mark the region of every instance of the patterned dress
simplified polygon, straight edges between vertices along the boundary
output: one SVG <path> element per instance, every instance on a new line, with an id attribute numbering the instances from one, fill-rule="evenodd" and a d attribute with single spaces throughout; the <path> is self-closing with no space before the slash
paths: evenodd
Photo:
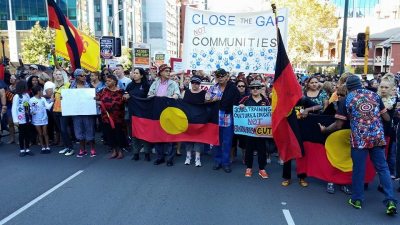
<path id="1" fill-rule="evenodd" d="M 104 111 L 102 107 L 101 111 L 101 115 L 103 122 L 109 124 L 110 122 L 108 116 L 108 115 L 113 119 L 114 123 L 122 125 L 124 123 L 125 107 L 124 109 L 125 102 L 123 98 L 124 91 L 120 89 L 115 91 L 112 91 L 108 89 L 108 88 L 104 88 L 101 92 L 98 93 L 99 100 L 103 104 L 106 111 Z"/>

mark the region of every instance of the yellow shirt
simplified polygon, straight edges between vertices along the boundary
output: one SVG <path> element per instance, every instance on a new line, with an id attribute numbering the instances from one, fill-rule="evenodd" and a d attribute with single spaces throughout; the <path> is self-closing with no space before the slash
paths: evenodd
<path id="1" fill-rule="evenodd" d="M 61 112 L 61 91 L 64 89 L 69 89 L 71 83 L 67 82 L 62 85 L 63 86 L 57 87 L 55 88 L 54 93 L 54 99 L 53 112 Z"/>

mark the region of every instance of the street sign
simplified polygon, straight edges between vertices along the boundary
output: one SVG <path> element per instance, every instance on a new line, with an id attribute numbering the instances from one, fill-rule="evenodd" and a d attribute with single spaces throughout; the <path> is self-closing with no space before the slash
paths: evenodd
<path id="1" fill-rule="evenodd" d="M 110 59 L 112 58 L 114 54 L 115 44 L 115 37 L 107 36 L 103 36 L 100 40 L 100 54 L 101 58 L 106 59 Z"/>
<path id="2" fill-rule="evenodd" d="M 133 63 L 134 67 L 150 68 L 150 45 L 142 43 L 140 44 L 135 44 L 133 50 Z"/>

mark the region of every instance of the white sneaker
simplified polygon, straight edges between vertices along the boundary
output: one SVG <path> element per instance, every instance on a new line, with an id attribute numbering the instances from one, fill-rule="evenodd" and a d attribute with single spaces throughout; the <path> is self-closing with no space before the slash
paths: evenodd
<path id="1" fill-rule="evenodd" d="M 191 159 L 190 157 L 186 157 L 185 163 L 183 164 L 187 165 L 190 165 Z"/>
<path id="2" fill-rule="evenodd" d="M 283 164 L 284 166 L 284 161 L 283 160 L 279 158 L 278 163 L 278 164 L 282 166 Z"/>
<path id="3" fill-rule="evenodd" d="M 59 154 L 64 154 L 70 149 L 66 148 L 65 148 L 61 150 L 60 149 Z"/>
<path id="4" fill-rule="evenodd" d="M 268 157 L 266 162 L 268 163 L 266 164 L 271 164 L 271 159 L 272 158 Z"/>
<path id="5" fill-rule="evenodd" d="M 73 149 L 69 149 L 65 154 L 65 156 L 69 156 L 74 155 L 74 150 Z"/>
<path id="6" fill-rule="evenodd" d="M 202 166 L 201 163 L 200 158 L 196 158 L 195 163 L 196 168 L 197 167 L 201 167 Z"/>

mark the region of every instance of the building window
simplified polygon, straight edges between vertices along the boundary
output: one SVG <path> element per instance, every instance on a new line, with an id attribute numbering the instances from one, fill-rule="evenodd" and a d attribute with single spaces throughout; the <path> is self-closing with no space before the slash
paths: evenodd
<path id="1" fill-rule="evenodd" d="M 163 38 L 162 31 L 162 23 L 160 22 L 150 22 L 149 25 L 149 38 L 154 39 L 161 39 Z"/>

